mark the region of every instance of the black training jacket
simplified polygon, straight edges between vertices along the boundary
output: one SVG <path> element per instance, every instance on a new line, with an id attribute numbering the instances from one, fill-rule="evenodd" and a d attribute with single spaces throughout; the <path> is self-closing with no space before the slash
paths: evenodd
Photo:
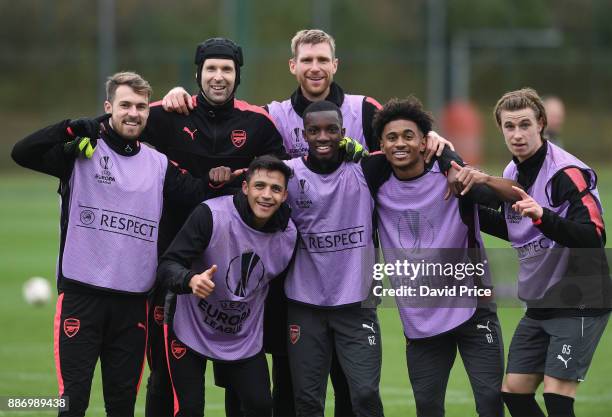
<path id="1" fill-rule="evenodd" d="M 254 157 L 269 154 L 284 158 L 285 154 L 282 139 L 274 123 L 266 111 L 262 108 L 234 98 L 222 106 L 213 106 L 206 101 L 201 93 L 191 98 L 195 101 L 196 107 L 187 115 L 164 111 L 160 101 L 151 104 L 151 111 L 142 139 L 155 147 L 197 178 L 208 179 L 209 170 L 218 166 L 228 166 L 233 170 L 247 167 Z M 188 216 L 189 211 L 178 207 L 165 207 L 160 226 L 159 244 L 160 256 L 166 249 Z M 241 181 L 237 180 L 219 190 L 217 195 L 229 194 L 240 186 Z"/>

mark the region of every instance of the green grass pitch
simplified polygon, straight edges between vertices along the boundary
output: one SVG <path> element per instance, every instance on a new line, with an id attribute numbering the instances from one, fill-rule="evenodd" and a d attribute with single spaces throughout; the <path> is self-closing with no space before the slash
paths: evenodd
<path id="1" fill-rule="evenodd" d="M 0 396 L 49 396 L 57 394 L 57 383 L 54 369 L 52 332 L 54 304 L 38 308 L 27 306 L 21 296 L 21 284 L 29 277 L 39 275 L 53 280 L 58 246 L 59 197 L 56 193 L 57 181 L 43 174 L 3 174 L 0 183 L 0 262 L 2 266 L 0 314 L 2 318 L 4 339 L 0 345 Z M 382 327 L 383 347 L 383 369 L 381 390 L 386 416 L 415 416 L 414 404 L 407 375 L 404 348 L 405 344 L 397 313 L 393 308 L 381 308 L 379 312 Z M 610 415 L 612 404 L 612 360 L 612 331 L 608 328 L 597 351 L 586 382 L 580 386 L 576 409 L 577 415 L 595 417 Z M 446 398 L 447 417 L 462 417 L 475 415 L 471 389 L 459 358 L 452 372 Z M 224 416 L 222 390 L 213 386 L 211 372 L 207 372 L 206 416 Z M 514 329 L 522 314 L 522 309 L 506 307 L 499 310 L 506 350 Z M 88 416 L 104 416 L 101 383 L 96 372 L 91 397 Z M 605 206 L 612 209 L 612 170 L 599 170 L 599 189 Z M 12 412 L 0 409 L 0 416 L 34 417 L 55 414 L 52 412 Z M 143 416 L 147 373 L 145 372 L 136 407 L 136 416 Z M 332 393 L 328 389 L 327 415 L 332 415 Z M 612 217 L 606 212 L 607 225 L 612 224 Z M 492 245 L 498 245 L 497 241 L 487 240 Z"/>

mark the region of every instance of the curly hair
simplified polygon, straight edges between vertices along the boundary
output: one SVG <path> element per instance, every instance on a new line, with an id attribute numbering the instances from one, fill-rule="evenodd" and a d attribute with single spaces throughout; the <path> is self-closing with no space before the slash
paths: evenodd
<path id="1" fill-rule="evenodd" d="M 432 115 L 424 110 L 422 104 L 419 99 L 411 95 L 404 99 L 393 98 L 386 103 L 381 109 L 377 111 L 374 117 L 372 126 L 374 135 L 378 140 L 382 140 L 382 133 L 386 125 L 391 122 L 397 120 L 406 120 L 413 121 L 421 131 L 422 135 L 427 135 L 431 131 L 434 120 Z"/>

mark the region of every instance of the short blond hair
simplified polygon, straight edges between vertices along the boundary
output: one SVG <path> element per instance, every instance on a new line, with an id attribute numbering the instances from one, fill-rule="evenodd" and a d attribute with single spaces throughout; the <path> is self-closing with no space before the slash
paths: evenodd
<path id="1" fill-rule="evenodd" d="M 109 77 L 106 83 L 106 94 L 108 102 L 112 102 L 115 96 L 116 91 L 119 86 L 124 85 L 128 86 L 133 89 L 136 93 L 147 97 L 147 101 L 149 101 L 153 91 L 149 83 L 137 73 L 128 71 L 124 72 L 119 72 Z"/>
<path id="2" fill-rule="evenodd" d="M 291 47 L 292 57 L 295 58 L 297 54 L 297 51 L 300 45 L 307 44 L 315 45 L 321 43 L 328 43 L 330 47 L 332 55 L 332 58 L 335 58 L 335 42 L 333 37 L 325 32 L 321 30 L 317 29 L 305 29 L 297 32 L 291 41 Z"/>
<path id="3" fill-rule="evenodd" d="M 505 93 L 498 101 L 494 110 L 494 116 L 498 126 L 501 127 L 501 111 L 515 111 L 529 108 L 533 110 L 537 121 L 541 120 L 543 124 L 541 134 L 547 126 L 547 118 L 545 108 L 542 100 L 535 89 L 528 87 Z"/>

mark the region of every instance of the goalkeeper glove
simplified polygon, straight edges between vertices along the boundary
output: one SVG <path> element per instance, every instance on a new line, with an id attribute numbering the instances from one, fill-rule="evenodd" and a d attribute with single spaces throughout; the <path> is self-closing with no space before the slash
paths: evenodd
<path id="1" fill-rule="evenodd" d="M 339 144 L 339 149 L 344 150 L 344 160 L 348 162 L 358 162 L 364 157 L 368 157 L 369 153 L 363 146 L 362 144 L 353 139 L 349 137 L 344 137 Z"/>
<path id="2" fill-rule="evenodd" d="M 69 122 L 67 131 L 70 135 L 76 137 L 71 141 L 67 142 L 64 146 L 65 153 L 77 156 L 82 156 L 89 159 L 93 156 L 97 143 L 100 131 L 100 123 L 108 119 L 111 115 L 107 113 L 96 118 L 82 118 L 73 120 Z"/>

